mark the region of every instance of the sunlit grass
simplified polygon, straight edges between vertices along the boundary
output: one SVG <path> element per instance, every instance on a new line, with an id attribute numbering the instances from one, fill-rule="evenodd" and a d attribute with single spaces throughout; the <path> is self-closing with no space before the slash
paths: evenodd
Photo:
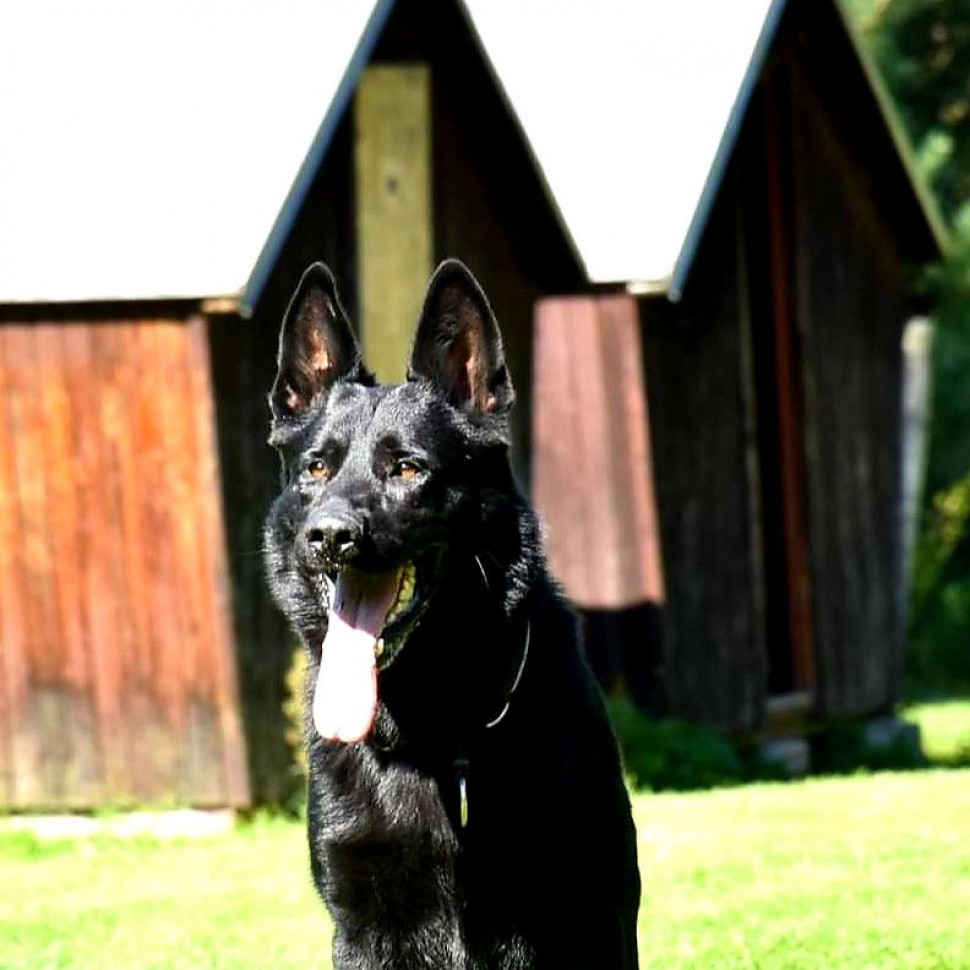
<path id="1" fill-rule="evenodd" d="M 0 969 L 11 970 L 159 968 L 330 968 L 329 925 L 311 887 L 302 827 L 296 822 L 273 820 L 238 827 L 237 832 L 195 840 L 163 842 L 144 839 L 125 841 L 109 837 L 42 843 L 26 834 L 0 836 Z"/>
<path id="2" fill-rule="evenodd" d="M 637 799 L 636 808 L 645 889 L 641 914 L 641 966 L 663 968 L 731 968 L 893 970 L 970 967 L 970 825 L 970 771 L 952 771 L 878 775 L 745 787 L 713 792 Z"/>
<path id="3" fill-rule="evenodd" d="M 822 970 L 967 970 L 970 958 L 970 770 L 884 774 L 761 785 L 679 795 L 638 795 L 634 802 L 644 887 L 640 924 L 641 967 L 662 970 L 742 970 Z M 330 968 L 328 923 L 310 885 L 302 825 L 279 819 L 262 819 L 198 841 L 123 840 L 106 836 L 44 843 L 27 834 L 0 833 L 0 967 L 4 970 L 147 968 Z"/>
<path id="4" fill-rule="evenodd" d="M 928 758 L 933 762 L 970 764 L 970 699 L 964 699 L 913 705 L 903 712 L 906 719 L 916 722 L 921 727 L 923 749 Z"/>

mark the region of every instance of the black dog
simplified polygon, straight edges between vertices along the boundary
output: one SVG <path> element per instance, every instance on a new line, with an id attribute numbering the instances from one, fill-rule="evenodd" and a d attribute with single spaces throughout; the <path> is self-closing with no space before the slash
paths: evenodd
<path id="1" fill-rule="evenodd" d="M 276 381 L 271 394 L 272 442 L 283 458 L 286 483 L 268 518 L 265 537 L 269 580 L 275 597 L 308 649 L 309 850 L 314 878 L 335 922 L 334 963 L 337 968 L 614 970 L 637 967 L 636 916 L 640 892 L 634 828 L 611 725 L 578 643 L 575 620 L 547 573 L 536 517 L 515 486 L 508 461 L 508 417 L 514 396 L 497 324 L 478 282 L 461 263 L 449 260 L 434 273 L 420 317 L 406 384 L 380 386 L 365 369 L 328 269 L 316 263 L 304 275 L 283 320 Z"/>

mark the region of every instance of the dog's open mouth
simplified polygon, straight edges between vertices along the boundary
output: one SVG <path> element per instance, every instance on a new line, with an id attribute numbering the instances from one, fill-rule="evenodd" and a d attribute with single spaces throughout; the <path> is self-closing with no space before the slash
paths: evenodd
<path id="1" fill-rule="evenodd" d="M 419 571 L 412 562 L 386 571 L 374 573 L 347 567 L 338 574 L 329 591 L 328 630 L 321 649 L 320 669 L 312 703 L 313 722 L 318 733 L 325 739 L 353 743 L 364 738 L 372 728 L 377 706 L 377 671 L 393 661 L 421 613 L 426 597 L 422 593 Z"/>

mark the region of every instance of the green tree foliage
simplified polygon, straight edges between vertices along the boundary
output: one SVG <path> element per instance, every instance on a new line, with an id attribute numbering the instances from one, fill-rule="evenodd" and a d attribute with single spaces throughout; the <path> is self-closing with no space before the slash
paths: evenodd
<path id="1" fill-rule="evenodd" d="M 894 0 L 875 5 L 867 19 L 875 53 L 912 137 L 920 152 L 921 162 L 945 214 L 955 222 L 970 199 L 970 0 Z"/>
<path id="2" fill-rule="evenodd" d="M 970 690 L 970 0 L 852 0 L 849 4 L 879 65 L 916 149 L 919 165 L 953 231 L 954 247 L 943 264 L 928 274 L 925 281 L 937 325 L 934 353 L 933 416 L 928 455 L 925 515 L 913 573 L 909 662 L 910 685 L 915 691 Z"/>

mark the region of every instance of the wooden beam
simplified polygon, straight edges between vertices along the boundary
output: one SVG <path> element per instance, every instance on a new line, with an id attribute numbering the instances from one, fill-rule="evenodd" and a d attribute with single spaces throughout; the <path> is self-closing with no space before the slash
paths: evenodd
<path id="1" fill-rule="evenodd" d="M 421 301 L 432 266 L 431 137 L 431 70 L 425 65 L 384 65 L 367 68 L 359 83 L 355 103 L 355 151 L 358 245 L 358 270 L 362 344 L 367 365 L 384 381 L 402 380 Z"/>
<path id="2" fill-rule="evenodd" d="M 801 358 L 793 299 L 789 284 L 792 274 L 790 209 L 786 207 L 781 140 L 783 136 L 781 94 L 777 88 L 778 80 L 772 79 L 765 87 L 767 174 L 767 185 L 776 385 L 784 549 L 787 580 L 790 642 L 793 668 L 794 688 L 799 691 L 813 690 L 817 683 L 814 605 L 807 519 L 806 473 L 802 415 Z"/>

